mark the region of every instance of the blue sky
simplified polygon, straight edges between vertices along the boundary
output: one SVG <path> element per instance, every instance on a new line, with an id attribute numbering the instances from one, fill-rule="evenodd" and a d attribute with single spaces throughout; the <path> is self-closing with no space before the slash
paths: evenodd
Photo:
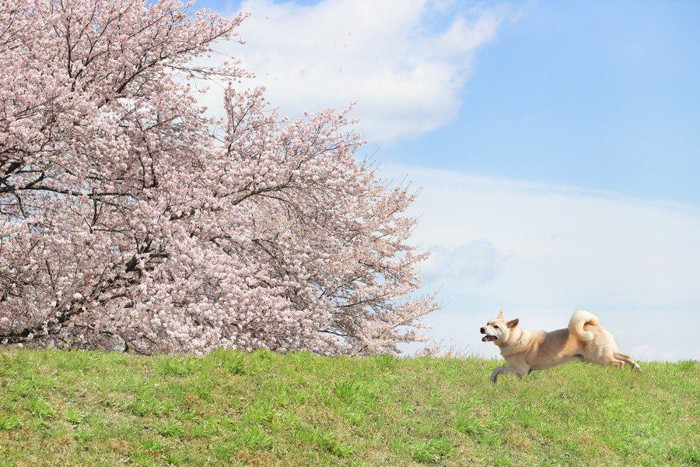
<path id="1" fill-rule="evenodd" d="M 412 242 L 434 253 L 422 268 L 426 291 L 438 291 L 443 308 L 426 319 L 429 339 L 467 353 L 496 356 L 495 346 L 481 343 L 477 329 L 501 310 L 531 329 L 564 327 L 573 311 L 583 307 L 599 315 L 625 351 L 640 359 L 700 359 L 700 341 L 680 337 L 678 329 L 700 327 L 700 22 L 700 2 L 490 2 L 339 0 L 287 2 L 248 0 L 240 2 L 199 2 L 229 15 L 241 10 L 252 14 L 239 31 L 246 44 L 222 43 L 211 62 L 234 56 L 257 76 L 243 86 L 265 85 L 269 101 L 291 117 L 329 107 L 340 109 L 355 101 L 352 116 L 360 120 L 357 129 L 369 142 L 363 151 L 381 164 L 383 176 L 392 181 L 407 178 L 422 192 L 408 214 L 420 218 Z M 200 100 L 214 115 L 221 115 L 221 84 L 217 84 Z"/>
<path id="2" fill-rule="evenodd" d="M 615 191 L 631 195 L 700 204 L 700 2 L 554 2 L 550 1 L 521 5 L 517 20 L 503 22 L 494 41 L 478 51 L 473 75 L 463 90 L 463 100 L 458 118 L 440 129 L 384 149 L 383 154 L 392 160 L 486 175 Z"/>

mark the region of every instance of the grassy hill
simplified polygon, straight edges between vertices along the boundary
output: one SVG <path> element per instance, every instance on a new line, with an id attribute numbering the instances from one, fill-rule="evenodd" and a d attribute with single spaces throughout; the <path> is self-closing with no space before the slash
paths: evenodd
<path id="1" fill-rule="evenodd" d="M 506 375 L 494 386 L 488 379 L 495 360 L 440 358 L 329 358 L 306 354 L 277 355 L 266 351 L 247 354 L 219 350 L 205 357 L 141 357 L 116 353 L 40 350 L 0 350 L 0 465 L 110 465 L 128 463 L 148 465 L 408 465 L 420 464 L 463 465 L 593 464 L 598 465 L 675 465 L 700 464 L 700 362 L 642 363 L 643 372 L 574 364 L 530 376 L 522 380 Z"/>

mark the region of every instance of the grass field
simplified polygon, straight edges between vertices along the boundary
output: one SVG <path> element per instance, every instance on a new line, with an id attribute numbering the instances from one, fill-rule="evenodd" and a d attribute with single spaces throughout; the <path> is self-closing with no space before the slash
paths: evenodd
<path id="1" fill-rule="evenodd" d="M 260 351 L 250 354 L 218 350 L 205 357 L 164 356 L 144 357 L 114 353 L 43 350 L 0 350 L 0 465 L 111 465 L 127 463 L 147 465 L 481 465 L 580 464 L 607 465 L 700 465 L 700 362 L 642 363 L 643 373 L 579 364 L 573 364 L 520 379 L 506 375 L 494 386 L 488 379 L 495 360 L 443 358 L 327 358 L 304 353 L 283 355 Z"/>

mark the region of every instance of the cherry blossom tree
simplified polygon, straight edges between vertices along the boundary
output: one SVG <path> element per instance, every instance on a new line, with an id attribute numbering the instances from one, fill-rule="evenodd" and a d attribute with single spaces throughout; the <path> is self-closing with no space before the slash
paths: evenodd
<path id="1" fill-rule="evenodd" d="M 132 352 L 204 352 L 220 346 L 242 349 L 305 350 L 321 353 L 354 355 L 397 352 L 397 343 L 419 340 L 420 317 L 437 309 L 433 296 L 417 297 L 420 282 L 414 268 L 426 256 L 406 243 L 416 220 L 404 215 L 414 196 L 406 187 L 388 187 L 369 164 L 356 158 L 362 141 L 351 130 L 347 112 L 326 111 L 294 121 L 279 116 L 265 100 L 262 89 L 236 90 L 248 73 L 235 61 L 216 67 L 196 66 L 192 59 L 210 54 L 215 40 L 233 38 L 244 16 L 228 18 L 173 1 L 43 0 L 0 0 L 0 341 L 7 343 L 37 342 L 76 348 L 118 347 Z M 219 122 L 209 119 L 195 99 L 194 83 L 215 76 L 231 82 L 224 100 L 227 117 Z"/>

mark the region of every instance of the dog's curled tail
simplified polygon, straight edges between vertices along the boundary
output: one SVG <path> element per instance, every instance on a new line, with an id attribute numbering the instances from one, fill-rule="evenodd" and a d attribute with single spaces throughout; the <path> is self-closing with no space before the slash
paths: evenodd
<path id="1" fill-rule="evenodd" d="M 594 334 L 590 331 L 585 331 L 583 327 L 587 324 L 596 325 L 600 325 L 599 317 L 585 310 L 577 310 L 572 316 L 568 325 L 569 332 L 573 333 L 579 337 L 582 340 L 587 342 L 593 340 Z"/>

